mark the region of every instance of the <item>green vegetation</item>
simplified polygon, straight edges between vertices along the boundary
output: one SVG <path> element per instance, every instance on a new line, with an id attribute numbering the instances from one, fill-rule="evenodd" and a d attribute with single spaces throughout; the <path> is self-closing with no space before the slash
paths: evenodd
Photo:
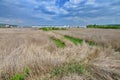
<path id="1" fill-rule="evenodd" d="M 27 68 L 24 70 L 24 72 L 26 75 L 29 74 L 30 70 L 31 69 Z"/>
<path id="2" fill-rule="evenodd" d="M 69 64 L 65 64 L 61 66 L 54 68 L 51 72 L 51 77 L 61 76 L 64 75 L 68 75 L 72 73 L 83 74 L 84 74 L 85 70 L 85 68 L 79 63 L 67 63 Z"/>
<path id="3" fill-rule="evenodd" d="M 65 47 L 65 43 L 58 39 L 52 37 L 50 38 L 53 43 L 59 48 L 64 48 Z"/>
<path id="4" fill-rule="evenodd" d="M 69 36 L 65 35 L 64 37 L 72 42 L 76 45 L 84 43 L 83 42 L 83 40 L 78 38 L 76 38 Z M 91 46 L 97 45 L 92 41 L 84 41 L 87 43 Z"/>
<path id="5" fill-rule="evenodd" d="M 10 80 L 24 80 L 25 78 L 29 73 L 29 68 L 27 68 L 25 69 L 23 74 L 16 74 L 11 77 Z"/>
<path id="6" fill-rule="evenodd" d="M 16 74 L 13 76 L 12 77 L 10 80 L 24 80 L 25 76 L 24 74 Z"/>
<path id="7" fill-rule="evenodd" d="M 110 29 L 120 29 L 120 25 L 99 25 L 93 24 L 95 25 L 87 25 L 87 28 L 97 28 Z"/>
<path id="8" fill-rule="evenodd" d="M 93 46 L 97 44 L 92 41 L 85 41 L 91 46 Z"/>
<path id="9" fill-rule="evenodd" d="M 43 28 L 39 28 L 39 30 L 47 31 L 56 30 L 66 30 L 66 28 L 62 28 L 54 27 L 41 27 Z"/>
<path id="10" fill-rule="evenodd" d="M 75 44 L 76 45 L 84 43 L 83 42 L 83 40 L 82 39 L 71 37 L 66 35 L 63 37 L 69 40 Z"/>

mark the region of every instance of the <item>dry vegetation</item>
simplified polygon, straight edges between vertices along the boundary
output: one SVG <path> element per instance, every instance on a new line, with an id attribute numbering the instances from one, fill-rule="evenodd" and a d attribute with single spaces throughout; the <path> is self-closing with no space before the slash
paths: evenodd
<path id="1" fill-rule="evenodd" d="M 71 28 L 66 31 L 62 30 L 63 31 L 54 31 L 56 32 L 63 35 L 67 35 L 79 38 L 81 39 L 94 41 L 96 43 L 103 46 L 110 47 L 114 48 L 115 50 L 120 51 L 120 37 L 119 33 L 120 35 L 120 30 L 110 29 L 90 29 L 80 28 L 82 29 L 78 28 Z"/>
<path id="2" fill-rule="evenodd" d="M 30 70 L 28 74 L 25 78 L 25 80 L 119 80 L 120 78 L 120 52 L 116 52 L 114 49 L 120 50 L 120 40 L 119 42 L 120 36 L 120 31 L 118 30 L 114 30 L 84 29 L 73 29 L 62 31 L 54 31 L 56 32 L 48 31 L 48 32 L 40 30 L 32 29 L 0 29 L 0 80 L 10 80 L 11 76 L 13 76 L 16 74 L 21 74 L 23 73 L 25 68 L 29 68 L 29 70 Z M 91 46 L 84 42 L 80 45 L 74 45 L 71 41 L 67 40 L 62 36 L 64 35 L 68 35 L 84 39 L 86 40 L 87 39 L 95 41 L 95 42 L 100 44 L 103 46 Z M 66 46 L 64 48 L 60 48 L 56 47 L 50 39 L 50 37 L 53 37 L 60 40 L 64 42 Z M 109 45 L 113 46 L 111 47 L 103 47 Z M 15 79 L 18 80 L 22 80 L 20 79 Z"/>

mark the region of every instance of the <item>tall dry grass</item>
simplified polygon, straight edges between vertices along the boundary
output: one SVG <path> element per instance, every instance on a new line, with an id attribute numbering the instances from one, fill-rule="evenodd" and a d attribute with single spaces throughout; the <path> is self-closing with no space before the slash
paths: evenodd
<path id="1" fill-rule="evenodd" d="M 28 67 L 30 70 L 30 72 L 26 79 L 27 80 L 42 80 L 48 77 L 48 80 L 119 80 L 120 78 L 120 54 L 119 52 L 115 52 L 112 48 L 107 48 L 96 46 L 90 46 L 84 42 L 82 45 L 76 46 L 75 46 L 70 43 L 71 46 L 67 46 L 63 49 L 60 49 L 55 46 L 49 39 L 49 37 L 53 36 L 61 39 L 61 36 L 58 35 L 54 33 L 41 31 L 33 29 L 0 29 L 0 80 L 7 80 L 16 73 L 22 73 L 25 68 Z M 49 79 L 50 71 L 54 68 L 67 63 L 71 63 L 69 62 L 80 62 L 85 68 L 87 72 L 83 75 L 79 75 L 75 73 L 69 75 L 64 75 L 60 77 L 50 78 Z"/>
<path id="2" fill-rule="evenodd" d="M 60 31 L 54 31 L 56 32 L 63 35 L 67 35 L 80 38 L 85 40 L 89 40 L 93 41 L 98 44 L 103 46 L 110 47 L 114 48 L 115 50 L 120 51 L 120 37 L 119 33 L 120 35 L 120 30 L 110 29 L 93 29 L 79 28 L 70 28 L 72 29 L 68 29 L 67 31 L 62 30 Z"/>

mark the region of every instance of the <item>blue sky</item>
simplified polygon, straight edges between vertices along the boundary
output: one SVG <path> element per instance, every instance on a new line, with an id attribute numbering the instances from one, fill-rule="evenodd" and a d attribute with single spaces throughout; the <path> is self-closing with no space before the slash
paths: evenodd
<path id="1" fill-rule="evenodd" d="M 89 24 L 120 24 L 120 0 L 0 0 L 0 23 L 16 24 L 21 25 L 79 25 L 81 26 Z"/>

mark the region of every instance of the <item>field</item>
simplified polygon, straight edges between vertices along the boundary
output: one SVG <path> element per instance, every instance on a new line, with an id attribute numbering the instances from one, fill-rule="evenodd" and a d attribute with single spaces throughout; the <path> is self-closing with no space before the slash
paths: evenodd
<path id="1" fill-rule="evenodd" d="M 66 31 L 62 30 L 64 31 L 57 31 L 55 32 L 63 35 L 67 35 L 75 37 L 86 40 L 87 41 L 92 41 L 100 45 L 106 47 L 104 46 L 109 47 L 111 47 L 115 49 L 116 50 L 120 51 L 120 37 L 119 33 L 120 35 L 120 30 L 108 29 L 91 29 L 87 28 L 89 29 L 83 29 L 85 28 L 81 29 L 76 28 L 78 29 L 74 28 L 71 28 L 73 29 L 70 29 Z"/>
<path id="2" fill-rule="evenodd" d="M 1 28 L 0 31 L 0 80 L 120 80 L 120 30 L 106 29 L 95 29 L 77 28 L 73 28 L 62 30 L 47 30 L 47 31 L 36 29 L 38 28 L 27 28 L 23 29 L 13 28 Z"/>

